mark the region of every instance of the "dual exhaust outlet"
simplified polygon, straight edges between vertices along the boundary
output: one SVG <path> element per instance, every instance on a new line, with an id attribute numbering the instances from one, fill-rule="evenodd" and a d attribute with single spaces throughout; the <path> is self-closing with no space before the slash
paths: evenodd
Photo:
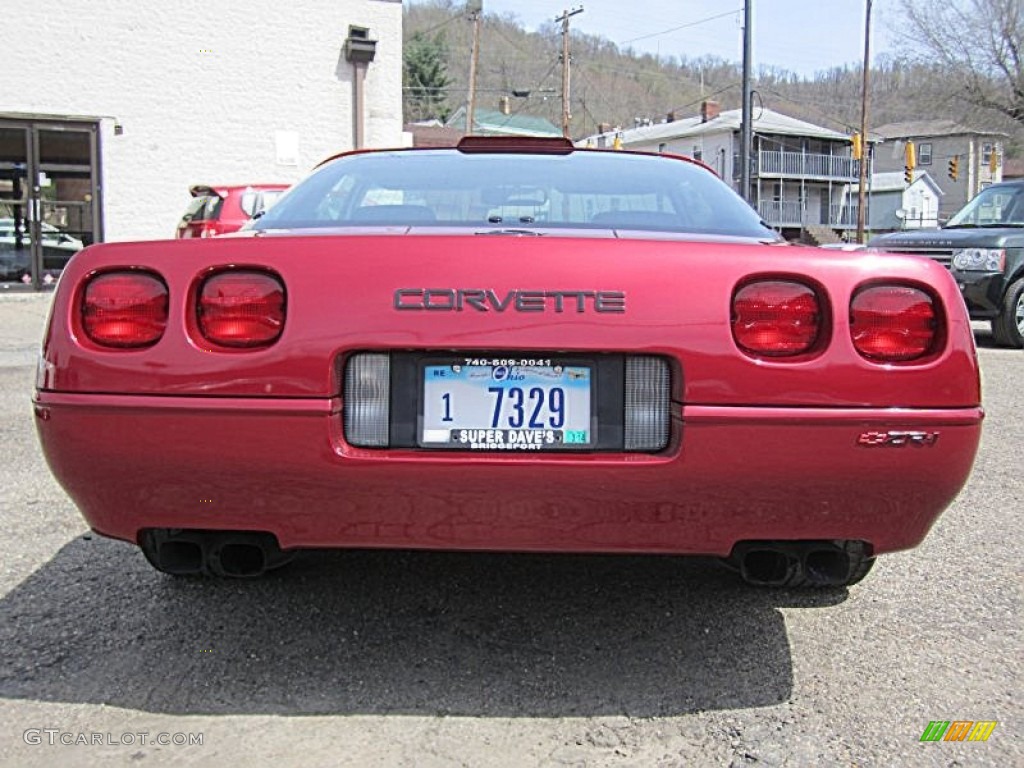
<path id="1" fill-rule="evenodd" d="M 140 536 L 140 546 L 151 565 L 162 572 L 179 576 L 208 576 L 242 578 L 256 578 L 271 570 L 286 564 L 292 557 L 292 553 L 282 550 L 273 534 L 264 532 L 217 531 L 173 529 L 146 529 Z"/>
<path id="2" fill-rule="evenodd" d="M 830 540 L 782 541 L 745 541 L 736 543 L 728 562 L 737 569 L 745 582 L 753 586 L 768 587 L 830 587 L 851 585 L 864 576 L 872 563 L 869 544 L 859 541 Z"/>

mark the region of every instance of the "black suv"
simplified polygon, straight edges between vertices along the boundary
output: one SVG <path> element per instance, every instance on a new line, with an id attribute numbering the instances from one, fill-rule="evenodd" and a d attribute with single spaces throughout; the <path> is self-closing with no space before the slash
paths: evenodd
<path id="1" fill-rule="evenodd" d="M 992 185 L 983 190 L 940 229 L 903 231 L 873 238 L 867 246 L 882 251 L 908 253 L 931 257 L 949 268 L 959 285 L 972 319 L 991 321 L 993 336 L 998 344 L 1018 348 L 1024 347 L 1024 181 Z"/>

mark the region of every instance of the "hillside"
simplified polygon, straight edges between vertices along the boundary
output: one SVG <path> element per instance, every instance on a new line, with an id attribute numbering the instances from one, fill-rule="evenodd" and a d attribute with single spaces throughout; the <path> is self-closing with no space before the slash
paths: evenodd
<path id="1" fill-rule="evenodd" d="M 661 57 L 624 50 L 605 38 L 572 32 L 572 135 L 577 138 L 594 133 L 601 122 L 630 127 L 639 119 L 661 120 L 671 111 L 682 117 L 696 114 L 703 98 L 715 98 L 725 110 L 741 106 L 740 64 L 712 58 Z M 512 111 L 544 117 L 559 126 L 561 121 L 560 31 L 553 22 L 536 32 L 526 32 L 514 19 L 485 13 L 482 27 L 478 81 L 478 105 L 495 110 L 501 96 L 509 96 Z M 946 97 L 942 72 L 891 58 L 877 61 L 871 72 L 870 125 L 931 118 L 952 118 L 977 127 L 1007 131 L 1010 136 L 1007 155 L 1016 156 L 1024 149 L 1024 133 L 1018 125 L 994 115 L 983 116 Z M 755 73 L 755 103 L 839 131 L 852 132 L 860 121 L 861 68 L 837 67 L 807 79 L 778 68 L 762 68 Z M 439 42 L 448 69 L 442 114 L 460 107 L 467 98 L 472 29 L 460 2 L 440 0 L 432 5 L 419 4 L 405 7 L 404 37 L 407 44 L 417 35 Z M 406 119 L 424 116 L 407 107 Z M 514 91 L 529 91 L 529 97 L 510 96 Z"/>

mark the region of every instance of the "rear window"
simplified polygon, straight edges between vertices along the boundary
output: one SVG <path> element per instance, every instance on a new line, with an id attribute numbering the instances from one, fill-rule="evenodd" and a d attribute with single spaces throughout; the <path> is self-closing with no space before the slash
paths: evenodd
<path id="1" fill-rule="evenodd" d="M 265 212 L 278 200 L 285 190 L 270 190 L 248 189 L 242 195 L 240 201 L 240 207 L 242 211 L 246 216 L 251 217 L 262 211 Z"/>
<path id="2" fill-rule="evenodd" d="M 617 152 L 575 152 L 563 155 L 511 153 L 463 153 L 451 150 L 368 153 L 340 158 L 319 169 L 256 223 L 255 229 L 387 225 L 620 229 L 713 234 L 763 238 L 774 236 L 751 208 L 717 177 L 699 166 L 678 160 Z"/>
<path id="3" fill-rule="evenodd" d="M 222 198 L 215 196 L 199 196 L 192 199 L 183 215 L 183 219 L 189 221 L 194 221 L 215 220 L 219 215 L 222 202 Z"/>
<path id="4" fill-rule="evenodd" d="M 985 188 L 948 222 L 947 227 L 979 227 L 1020 226 L 1024 225 L 1024 185 L 998 185 Z"/>

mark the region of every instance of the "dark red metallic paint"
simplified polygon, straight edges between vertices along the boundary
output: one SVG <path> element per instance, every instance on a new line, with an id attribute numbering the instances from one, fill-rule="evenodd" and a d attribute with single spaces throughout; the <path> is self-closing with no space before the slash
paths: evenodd
<path id="1" fill-rule="evenodd" d="M 747 539 L 863 539 L 880 552 L 916 546 L 967 478 L 978 445 L 982 415 L 974 338 L 956 285 L 942 266 L 914 257 L 825 254 L 813 249 L 609 238 L 366 235 L 346 237 L 294 236 L 93 246 L 71 260 L 57 289 L 37 384 L 37 427 L 52 470 L 97 532 L 133 541 L 142 527 L 269 530 L 284 547 L 343 546 L 728 554 L 735 541 Z M 355 350 L 408 350 L 618 352 L 664 355 L 673 361 L 673 437 L 661 454 L 506 455 L 358 449 L 343 441 L 337 358 Z M 288 311 L 281 337 L 267 349 L 218 351 L 196 334 L 194 291 L 210 270 L 236 266 L 273 270 L 287 287 Z M 812 353 L 791 359 L 756 358 L 737 349 L 729 320 L 737 286 L 761 277 L 788 276 L 821 287 L 828 316 Z M 143 350 L 103 350 L 83 338 L 78 307 L 81 283 L 96 270 L 138 267 L 160 274 L 170 289 L 170 318 L 163 339 Z M 849 307 L 859 287 L 887 281 L 930 287 L 947 326 L 936 349 L 922 360 L 886 366 L 865 359 L 852 346 Z M 509 290 L 617 290 L 629 297 L 625 313 L 404 312 L 393 309 L 394 290 L 411 285 Z M 939 433 L 930 445 L 866 446 L 857 442 L 863 433 L 914 430 Z"/>

